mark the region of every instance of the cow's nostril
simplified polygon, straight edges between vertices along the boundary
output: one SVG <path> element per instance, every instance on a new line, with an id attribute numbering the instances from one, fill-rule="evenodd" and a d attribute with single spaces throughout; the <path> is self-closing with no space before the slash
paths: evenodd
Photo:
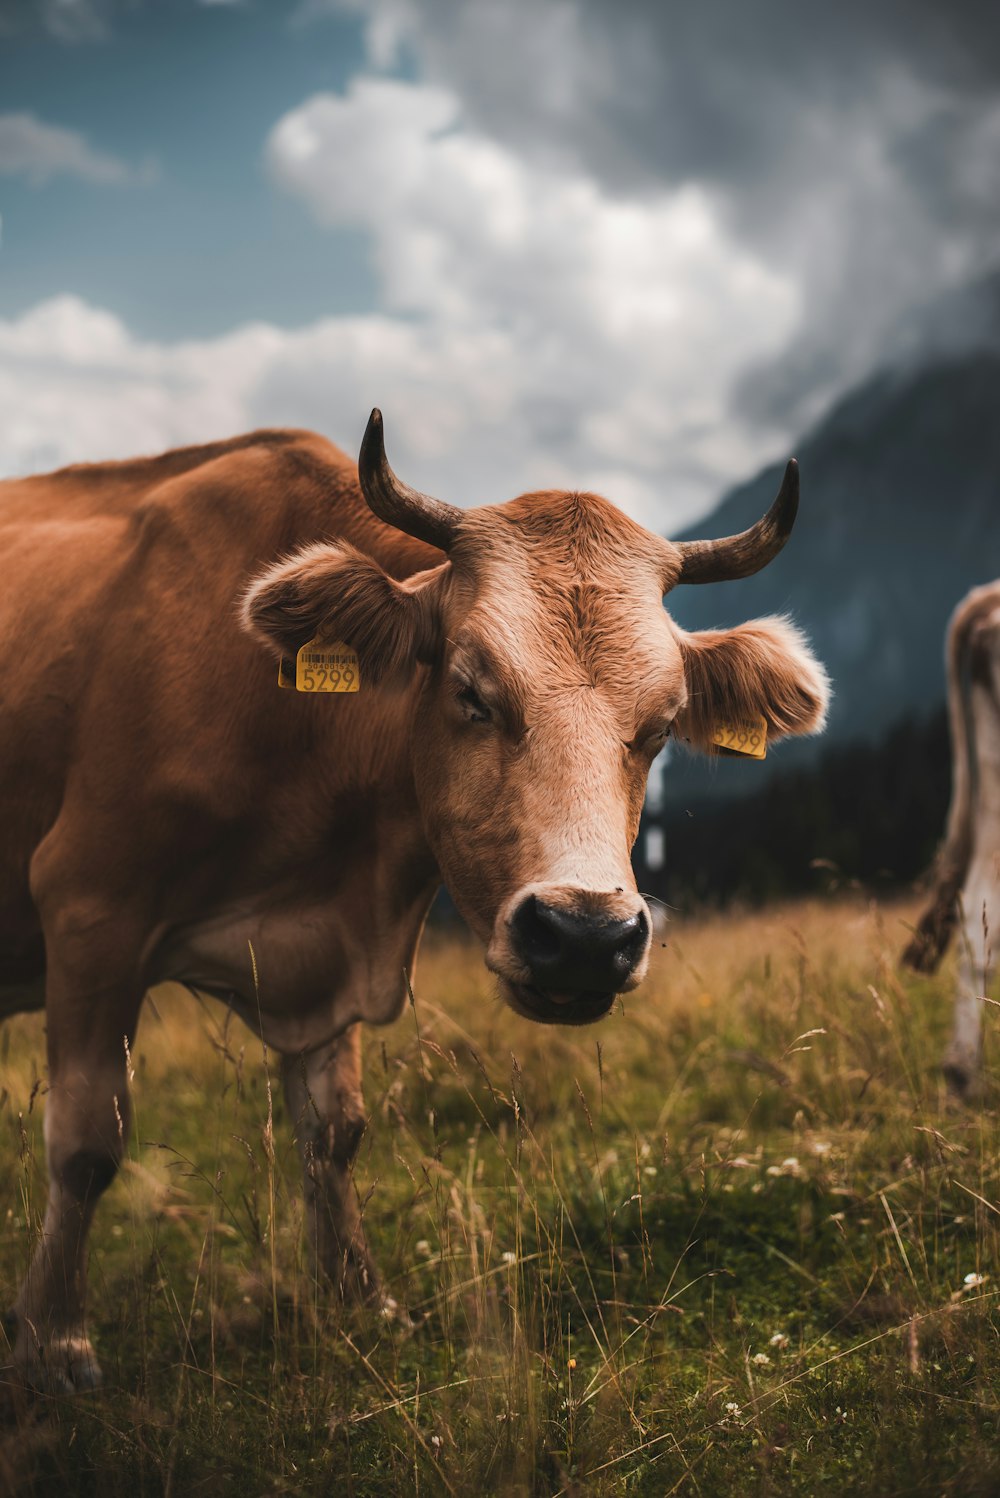
<path id="1" fill-rule="evenodd" d="M 531 966 L 536 962 L 546 963 L 558 959 L 562 946 L 562 936 L 551 918 L 555 913 L 552 907 L 546 906 L 532 894 L 524 900 L 515 913 L 512 924 L 520 953 Z"/>
<path id="2" fill-rule="evenodd" d="M 636 964 L 644 952 L 649 936 L 649 928 L 645 912 L 640 911 L 621 924 L 627 929 L 619 951 L 627 958 L 629 969 Z"/>

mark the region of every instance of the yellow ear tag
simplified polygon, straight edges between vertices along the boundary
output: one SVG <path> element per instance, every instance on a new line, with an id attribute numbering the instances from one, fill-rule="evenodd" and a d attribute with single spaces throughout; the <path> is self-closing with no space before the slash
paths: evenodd
<path id="1" fill-rule="evenodd" d="M 720 754 L 754 758 L 760 760 L 766 758 L 767 742 L 767 721 L 762 717 L 737 723 L 721 723 L 715 726 L 710 742 L 718 749 Z"/>
<path id="2" fill-rule="evenodd" d="M 292 688 L 304 693 L 345 693 L 358 692 L 360 685 L 360 674 L 357 653 L 348 645 L 342 642 L 322 642 L 314 638 L 299 649 L 294 664 L 288 659 L 282 659 L 279 666 L 278 681 L 280 687 Z"/>

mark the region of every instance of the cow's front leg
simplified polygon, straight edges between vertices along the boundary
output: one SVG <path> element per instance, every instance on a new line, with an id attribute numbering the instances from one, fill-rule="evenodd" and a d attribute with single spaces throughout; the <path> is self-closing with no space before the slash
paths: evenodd
<path id="1" fill-rule="evenodd" d="M 369 1255 L 351 1170 L 366 1126 L 361 1083 L 361 1025 L 355 1024 L 333 1041 L 312 1051 L 286 1056 L 283 1061 L 283 1077 L 286 1101 L 303 1167 L 306 1216 L 318 1266 L 348 1300 L 382 1301 L 380 1282 Z"/>
<path id="2" fill-rule="evenodd" d="M 86 1239 L 96 1203 L 113 1179 L 123 1156 L 130 1116 L 125 1041 L 133 1036 L 138 1005 L 108 993 L 89 995 L 70 1010 L 50 996 L 48 1023 L 49 1088 L 45 1102 L 44 1130 L 49 1180 L 49 1191 L 42 1233 L 12 1315 L 16 1324 L 15 1366 L 25 1381 L 47 1389 L 70 1391 L 94 1387 L 101 1382 L 100 1367 L 85 1328 Z"/>

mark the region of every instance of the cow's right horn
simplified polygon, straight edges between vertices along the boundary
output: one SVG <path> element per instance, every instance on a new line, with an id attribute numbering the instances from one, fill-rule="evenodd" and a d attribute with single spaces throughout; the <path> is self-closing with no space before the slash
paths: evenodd
<path id="1" fill-rule="evenodd" d="M 386 523 L 446 552 L 450 549 L 458 525 L 464 516 L 460 509 L 411 488 L 398 479 L 389 465 L 385 452 L 381 411 L 376 407 L 371 413 L 361 446 L 358 464 L 359 479 L 362 491 L 371 510 Z"/>
<path id="2" fill-rule="evenodd" d="M 682 569 L 676 581 L 680 583 L 701 583 L 738 579 L 752 575 L 769 563 L 781 550 L 791 532 L 797 512 L 799 499 L 799 479 L 797 462 L 793 459 L 788 462 L 778 494 L 768 513 L 747 530 L 735 536 L 713 540 L 676 543 L 682 559 Z"/>

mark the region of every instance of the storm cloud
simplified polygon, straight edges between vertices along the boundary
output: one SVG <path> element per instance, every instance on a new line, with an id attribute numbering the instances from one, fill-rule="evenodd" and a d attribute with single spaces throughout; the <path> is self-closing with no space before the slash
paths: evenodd
<path id="1" fill-rule="evenodd" d="M 971 0 L 948 6 L 895 0 L 876 6 L 853 0 L 834 6 L 805 6 L 790 0 L 713 0 L 697 6 L 648 0 L 561 0 L 542 6 L 523 0 L 470 4 L 440 0 L 333 0 L 338 7 L 364 11 L 372 65 L 388 68 L 415 57 L 421 75 L 454 91 L 469 122 L 526 158 L 593 175 L 610 194 L 640 197 L 696 181 L 711 196 L 733 240 L 799 289 L 802 314 L 794 335 L 777 356 L 748 369 L 739 385 L 744 414 L 770 420 L 803 422 L 881 359 L 909 312 L 986 273 L 1000 257 L 1000 7 Z"/>

